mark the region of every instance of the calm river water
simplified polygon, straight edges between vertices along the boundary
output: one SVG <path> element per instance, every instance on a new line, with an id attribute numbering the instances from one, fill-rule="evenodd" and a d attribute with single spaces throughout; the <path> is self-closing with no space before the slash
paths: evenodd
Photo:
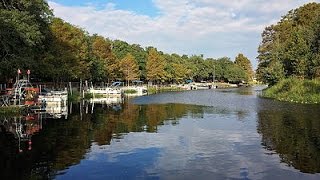
<path id="1" fill-rule="evenodd" d="M 24 117 L 1 117 L 0 144 L 0 179 L 139 179 L 316 179 L 320 179 L 320 105 L 302 105 L 285 103 L 257 97 L 258 88 L 241 88 L 239 89 L 221 89 L 177 92 L 172 92 L 134 98 L 119 104 L 74 104 L 68 108 L 68 115 L 58 115 L 30 114 Z"/>

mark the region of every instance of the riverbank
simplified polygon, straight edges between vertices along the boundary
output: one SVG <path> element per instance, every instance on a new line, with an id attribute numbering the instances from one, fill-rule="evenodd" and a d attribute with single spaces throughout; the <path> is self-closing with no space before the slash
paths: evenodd
<path id="1" fill-rule="evenodd" d="M 171 85 L 169 86 L 152 86 L 148 87 L 148 94 L 154 94 L 163 92 L 176 91 L 183 91 L 190 90 L 191 87 L 187 85 Z M 239 87 L 235 84 L 234 84 L 218 82 L 219 83 L 213 83 L 215 84 L 210 83 L 208 84 L 212 87 L 217 88 L 234 88 Z M 194 88 L 195 91 L 198 88 Z M 192 85 L 195 86 L 196 86 L 196 84 Z"/>
<path id="2" fill-rule="evenodd" d="M 160 87 L 156 86 L 150 86 L 149 88 L 148 86 L 147 92 L 148 90 L 148 94 L 154 94 L 163 92 L 176 91 L 181 91 L 185 90 L 181 88 L 176 86 L 158 86 Z"/>
<path id="3" fill-rule="evenodd" d="M 295 78 L 290 78 L 282 80 L 275 85 L 266 89 L 262 91 L 262 97 L 275 99 L 280 101 L 284 101 L 297 103 L 308 104 L 319 104 L 320 102 L 320 80 L 303 80 Z"/>

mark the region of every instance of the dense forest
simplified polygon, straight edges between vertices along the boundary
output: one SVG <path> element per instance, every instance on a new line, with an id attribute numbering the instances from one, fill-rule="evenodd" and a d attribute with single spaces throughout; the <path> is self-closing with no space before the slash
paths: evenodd
<path id="1" fill-rule="evenodd" d="M 320 77 L 320 3 L 310 3 L 296 9 L 289 11 L 277 24 L 266 27 L 262 35 L 262 41 L 257 52 L 259 53 L 258 60 L 259 62 L 257 72 L 257 78 L 266 83 L 273 85 L 283 79 L 287 78 L 310 79 L 315 79 Z"/>
<path id="2" fill-rule="evenodd" d="M 248 81 L 252 80 L 254 75 L 250 61 L 243 54 L 239 54 L 234 61 L 227 57 L 223 57 L 218 59 L 208 58 L 204 58 L 203 55 L 187 55 L 169 54 L 159 51 L 154 47 L 148 47 L 144 48 L 137 44 L 128 44 L 127 42 L 119 40 L 111 40 L 96 34 L 91 35 L 83 29 L 73 25 L 59 18 L 54 17 L 53 13 L 45 0 L 1 0 L 0 5 L 0 81 L 5 82 L 16 77 L 17 69 L 21 69 L 24 74 L 29 68 L 31 71 L 31 76 L 32 80 L 58 82 L 86 80 L 97 82 L 109 82 L 117 80 L 133 80 L 137 79 L 159 83 L 183 82 L 188 79 L 197 81 L 204 80 L 217 80 L 227 82 L 231 82 Z"/>

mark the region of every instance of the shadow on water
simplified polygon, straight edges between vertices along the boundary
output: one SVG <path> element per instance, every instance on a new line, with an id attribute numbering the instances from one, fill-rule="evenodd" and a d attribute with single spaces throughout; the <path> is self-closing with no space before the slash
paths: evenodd
<path id="1" fill-rule="evenodd" d="M 262 143 L 263 147 L 272 152 L 276 152 L 280 157 L 282 162 L 299 170 L 306 173 L 320 173 L 320 119 L 319 106 L 315 105 L 305 105 L 293 104 L 271 101 L 267 101 L 260 103 L 258 114 L 258 133 L 260 133 L 262 137 Z"/>

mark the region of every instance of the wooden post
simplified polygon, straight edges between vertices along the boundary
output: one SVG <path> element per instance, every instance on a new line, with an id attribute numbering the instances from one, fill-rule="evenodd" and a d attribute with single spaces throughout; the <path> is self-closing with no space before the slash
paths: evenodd
<path id="1" fill-rule="evenodd" d="M 79 86 L 79 93 L 81 97 L 82 91 L 82 79 L 80 79 L 80 86 L 79 84 L 80 88 Z"/>
<path id="2" fill-rule="evenodd" d="M 80 119 L 82 122 L 83 117 L 82 119 L 83 113 L 82 115 L 83 105 L 83 101 L 81 99 L 80 103 L 80 107 L 79 105 L 80 111 L 79 109 L 80 113 Z"/>
<path id="3" fill-rule="evenodd" d="M 70 103 L 69 110 L 69 114 L 72 114 L 72 103 Z"/>
<path id="4" fill-rule="evenodd" d="M 72 94 L 72 84 L 73 83 L 69 82 L 69 90 L 71 96 Z"/>

